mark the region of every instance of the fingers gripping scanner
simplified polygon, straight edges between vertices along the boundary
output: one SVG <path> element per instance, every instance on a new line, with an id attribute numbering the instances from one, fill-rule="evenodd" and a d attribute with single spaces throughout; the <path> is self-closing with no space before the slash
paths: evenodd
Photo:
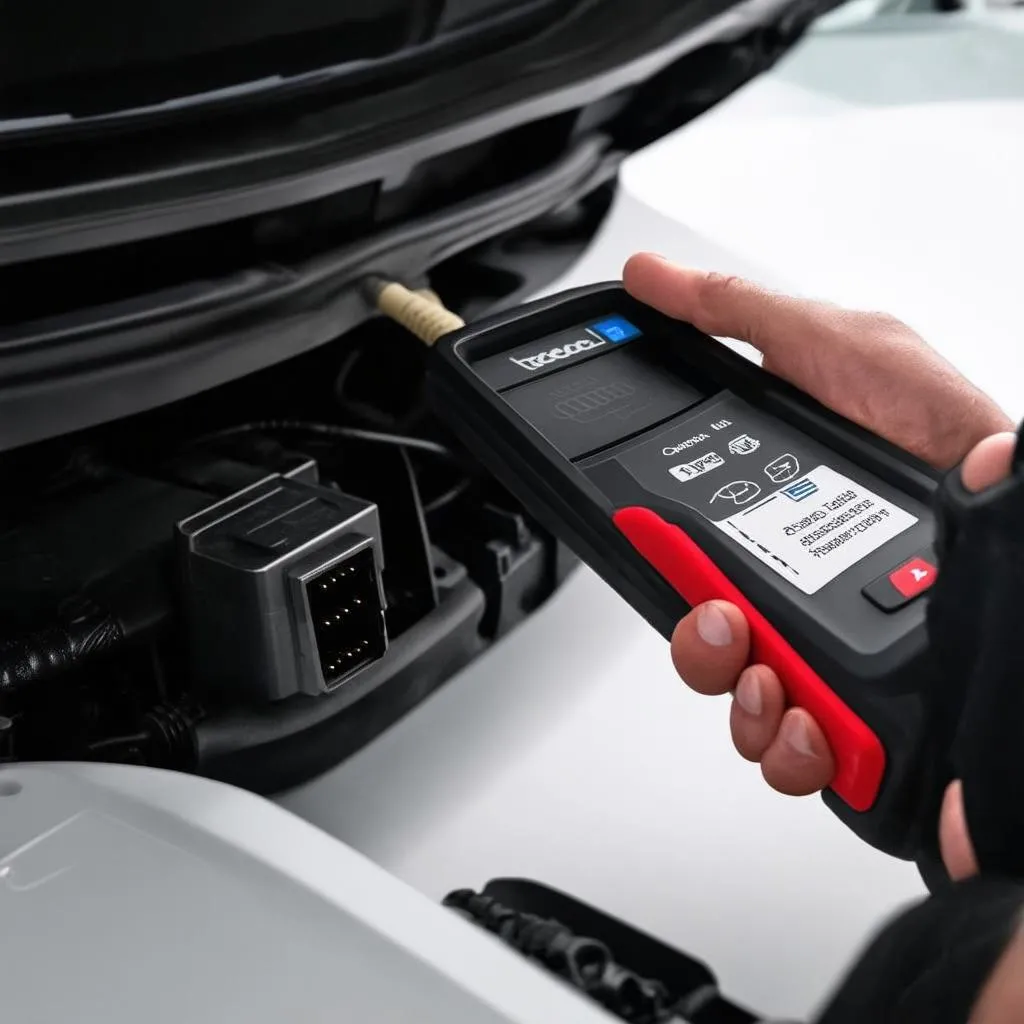
<path id="1" fill-rule="evenodd" d="M 925 596 L 937 578 L 932 504 L 940 479 L 922 462 L 826 409 L 722 344 L 633 300 L 619 285 L 569 292 L 505 312 L 443 336 L 431 355 L 429 385 L 435 408 L 470 449 L 545 527 L 560 538 L 666 637 L 692 606 L 718 597 L 740 606 L 750 622 L 753 660 L 775 669 L 791 703 L 805 708 L 821 723 L 838 765 L 826 802 L 859 836 L 893 856 L 915 857 L 928 821 L 934 829 L 934 781 L 927 752 Z"/>

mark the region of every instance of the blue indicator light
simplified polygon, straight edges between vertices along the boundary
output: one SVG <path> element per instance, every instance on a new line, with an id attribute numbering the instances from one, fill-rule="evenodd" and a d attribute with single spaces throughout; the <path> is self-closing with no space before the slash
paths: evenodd
<path id="1" fill-rule="evenodd" d="M 623 317 L 616 316 L 604 320 L 592 325 L 591 330 L 606 341 L 613 343 L 619 343 L 631 340 L 641 334 L 640 330 L 634 325 Z"/>

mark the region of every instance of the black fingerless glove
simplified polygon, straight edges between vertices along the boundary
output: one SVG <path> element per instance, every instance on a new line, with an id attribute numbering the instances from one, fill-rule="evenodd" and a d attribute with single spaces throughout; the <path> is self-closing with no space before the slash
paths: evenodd
<path id="1" fill-rule="evenodd" d="M 1020 924 L 1024 895 L 1024 885 L 993 877 L 981 877 L 952 886 L 907 909 L 890 922 L 871 942 L 834 994 L 816 1024 L 966 1024 L 979 995 Z"/>
<path id="2" fill-rule="evenodd" d="M 962 486 L 959 468 L 948 475 L 940 491 L 938 506 L 939 579 L 929 601 L 928 626 L 936 678 L 932 691 L 932 710 L 938 746 L 948 760 L 940 775 L 962 780 L 968 825 L 982 871 L 1024 878 L 1024 435 L 1021 427 L 1010 478 L 982 493 L 972 495 Z"/>

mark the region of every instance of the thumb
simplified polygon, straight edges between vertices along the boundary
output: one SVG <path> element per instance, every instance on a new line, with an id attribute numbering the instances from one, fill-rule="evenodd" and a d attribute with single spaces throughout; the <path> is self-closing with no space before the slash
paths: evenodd
<path id="1" fill-rule="evenodd" d="M 637 254 L 626 263 L 623 273 L 624 286 L 633 297 L 672 317 L 689 323 L 705 334 L 731 338 L 751 344 L 767 357 L 777 360 L 786 353 L 820 339 L 825 329 L 834 328 L 839 311 L 825 304 L 774 293 L 742 278 L 681 267 L 653 254 Z"/>
<path id="2" fill-rule="evenodd" d="M 939 825 L 939 844 L 943 863 L 951 880 L 960 881 L 979 873 L 978 861 L 970 835 L 965 813 L 962 783 L 957 779 L 948 786 L 941 807 Z"/>

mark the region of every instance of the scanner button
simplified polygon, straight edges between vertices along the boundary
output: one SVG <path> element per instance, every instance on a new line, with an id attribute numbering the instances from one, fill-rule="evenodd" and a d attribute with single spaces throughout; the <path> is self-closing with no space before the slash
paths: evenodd
<path id="1" fill-rule="evenodd" d="M 863 593 L 873 603 L 884 611 L 894 611 L 901 608 L 926 591 L 936 582 L 938 571 L 934 562 L 922 556 L 916 556 L 888 573 L 878 578 L 864 588 Z"/>
<path id="2" fill-rule="evenodd" d="M 917 557 L 889 574 L 889 580 L 897 591 L 905 598 L 910 600 L 922 593 L 933 585 L 937 576 L 937 568 L 921 557 Z"/>

